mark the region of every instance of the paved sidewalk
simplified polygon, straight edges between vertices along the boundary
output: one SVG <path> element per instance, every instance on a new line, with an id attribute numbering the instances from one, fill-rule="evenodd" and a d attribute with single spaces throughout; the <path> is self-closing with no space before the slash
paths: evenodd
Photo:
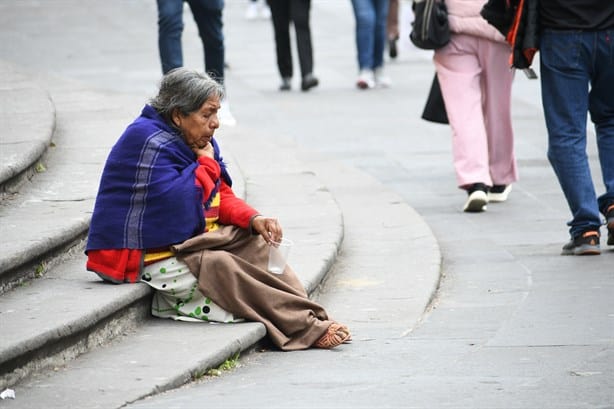
<path id="1" fill-rule="evenodd" d="M 133 407 L 242 407 L 248 400 L 253 408 L 317 407 L 360 408 L 614 408 L 614 250 L 592 258 L 560 257 L 569 213 L 545 156 L 546 137 L 539 99 L 539 81 L 527 81 L 519 72 L 514 85 L 514 124 L 521 177 L 507 203 L 489 206 L 487 213 L 471 215 L 460 212 L 465 195 L 454 186 L 448 128 L 418 119 L 434 72 L 429 55 L 402 42 L 399 59 L 387 65 L 394 87 L 366 93 L 354 89 L 356 71 L 352 15 L 348 0 L 313 0 L 315 70 L 322 84 L 308 93 L 297 91 L 279 93 L 272 32 L 269 20 L 244 21 L 244 1 L 227 0 L 226 23 L 228 79 L 231 107 L 239 126 L 220 130 L 219 138 L 243 176 L 247 198 L 252 204 L 280 215 L 290 236 L 300 237 L 311 251 L 292 261 L 299 271 L 310 271 L 305 284 L 315 290 L 330 264 L 335 266 L 317 295 L 335 316 L 348 323 L 355 332 L 354 343 L 332 351 L 310 351 L 288 354 L 265 352 L 242 357 L 243 367 L 220 378 L 134 403 Z M 152 92 L 159 73 L 155 34 L 155 3 L 148 0 L 97 2 L 84 8 L 82 2 L 65 0 L 54 2 L 0 2 L 0 57 L 25 70 L 53 96 L 75 87 L 89 100 L 104 94 L 117 108 L 113 118 L 130 118 Z M 79 371 L 40 377 L 30 384 L 32 390 L 0 405 L 10 407 L 34 407 L 44 399 L 48 407 L 116 407 L 142 397 L 145 390 L 159 392 L 189 377 L 184 366 L 160 368 L 178 376 L 161 378 L 145 386 L 132 369 L 146 370 L 152 359 L 146 350 L 132 361 L 120 354 L 103 377 L 142 389 L 92 386 L 91 370 L 106 358 L 101 351 L 73 364 Z M 184 331 L 218 341 L 219 356 L 229 356 L 227 347 L 244 349 L 263 335 L 252 327 L 247 337 L 232 326 L 218 339 L 220 327 L 208 328 L 206 336 L 190 325 Z M 202 68 L 197 33 L 186 6 L 185 65 Z M 317 200 L 298 198 L 304 179 L 315 197 L 323 193 L 335 206 L 318 206 Z M 177 328 L 159 320 L 139 334 L 144 346 L 158 329 Z M 588 146 L 596 186 L 601 189 L 592 134 Z M 423 315 L 441 273 L 442 281 L 430 310 Z M 94 113 L 78 126 L 106 121 Z M 80 108 L 67 98 L 60 101 L 72 113 Z M 319 216 L 341 221 L 333 226 L 319 222 Z M 64 115 L 61 123 L 71 123 L 73 115 Z M 59 385 L 58 392 L 49 392 L 50 385 Z"/>

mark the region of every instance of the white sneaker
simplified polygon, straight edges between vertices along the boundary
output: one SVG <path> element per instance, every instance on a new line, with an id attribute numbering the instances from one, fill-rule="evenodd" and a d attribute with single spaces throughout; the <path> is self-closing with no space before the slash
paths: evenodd
<path id="1" fill-rule="evenodd" d="M 223 100 L 220 105 L 220 108 L 218 112 L 218 119 L 221 125 L 232 127 L 236 126 L 237 121 L 232 114 L 230 110 L 228 100 Z"/>
<path id="2" fill-rule="evenodd" d="M 257 19 L 258 15 L 258 3 L 254 1 L 250 1 L 249 6 L 248 6 L 245 14 L 245 18 L 249 20 Z"/>
<path id="3" fill-rule="evenodd" d="M 486 206 L 488 203 L 488 186 L 482 183 L 475 183 L 467 187 L 468 198 L 463 208 L 463 211 L 468 212 L 481 212 L 486 210 Z"/>
<path id="4" fill-rule="evenodd" d="M 480 190 L 476 190 L 469 195 L 463 209 L 464 212 L 481 212 L 486 210 L 488 201 L 488 197 L 486 192 Z"/>
<path id="5" fill-rule="evenodd" d="M 375 86 L 375 78 L 373 70 L 367 69 L 362 69 L 359 74 L 359 76 L 356 83 L 357 87 L 361 89 L 365 89 L 374 88 Z"/>
<path id="6" fill-rule="evenodd" d="M 392 82 L 390 78 L 385 74 L 383 67 L 378 67 L 380 68 L 375 69 L 374 76 L 376 86 L 386 88 L 391 86 Z"/>
<path id="7" fill-rule="evenodd" d="M 489 202 L 502 202 L 506 201 L 512 189 L 512 185 L 511 184 L 507 185 L 495 185 L 489 190 L 488 194 L 488 198 Z"/>

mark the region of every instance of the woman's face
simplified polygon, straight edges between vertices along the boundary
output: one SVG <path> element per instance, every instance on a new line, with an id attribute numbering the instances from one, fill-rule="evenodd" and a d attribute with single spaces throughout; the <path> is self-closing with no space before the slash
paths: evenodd
<path id="1" fill-rule="evenodd" d="M 177 110 L 173 113 L 172 117 L 173 123 L 181 130 L 185 143 L 192 148 L 196 147 L 201 148 L 205 147 L 211 140 L 215 131 L 219 126 L 219 122 L 217 113 L 220 108 L 220 102 L 218 97 L 211 97 L 196 111 L 185 116 Z"/>

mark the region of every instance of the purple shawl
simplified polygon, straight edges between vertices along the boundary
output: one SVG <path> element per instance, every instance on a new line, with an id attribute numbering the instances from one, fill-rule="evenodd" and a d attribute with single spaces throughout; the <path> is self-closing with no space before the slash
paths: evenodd
<path id="1" fill-rule="evenodd" d="M 91 221 L 86 250 L 103 249 L 137 249 L 158 248 L 181 242 L 204 231 L 203 189 L 196 185 L 194 171 L 198 165 L 195 155 L 182 139 L 178 132 L 169 126 L 151 106 L 146 105 L 141 114 L 124 132 L 112 149 L 105 164 Z M 212 139 L 216 159 L 222 170 L 222 177 L 231 186 L 231 181 L 219 152 L 218 144 Z M 212 198 L 214 191 L 207 200 Z"/>

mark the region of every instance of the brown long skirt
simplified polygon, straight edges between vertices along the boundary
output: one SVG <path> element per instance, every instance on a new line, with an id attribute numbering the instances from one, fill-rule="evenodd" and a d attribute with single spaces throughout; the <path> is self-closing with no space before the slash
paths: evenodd
<path id="1" fill-rule="evenodd" d="M 321 337 L 332 323 L 323 307 L 309 299 L 304 287 L 292 269 L 287 265 L 283 274 L 273 274 L 267 271 L 269 246 L 260 235 L 251 235 L 247 230 L 232 226 L 222 226 L 217 230 L 201 234 L 173 247 L 173 251 L 177 252 L 177 259 L 185 263 L 197 279 L 200 291 L 224 309 L 230 312 L 236 317 L 263 323 L 272 342 L 282 350 L 296 350 L 309 348 L 317 339 Z"/>

